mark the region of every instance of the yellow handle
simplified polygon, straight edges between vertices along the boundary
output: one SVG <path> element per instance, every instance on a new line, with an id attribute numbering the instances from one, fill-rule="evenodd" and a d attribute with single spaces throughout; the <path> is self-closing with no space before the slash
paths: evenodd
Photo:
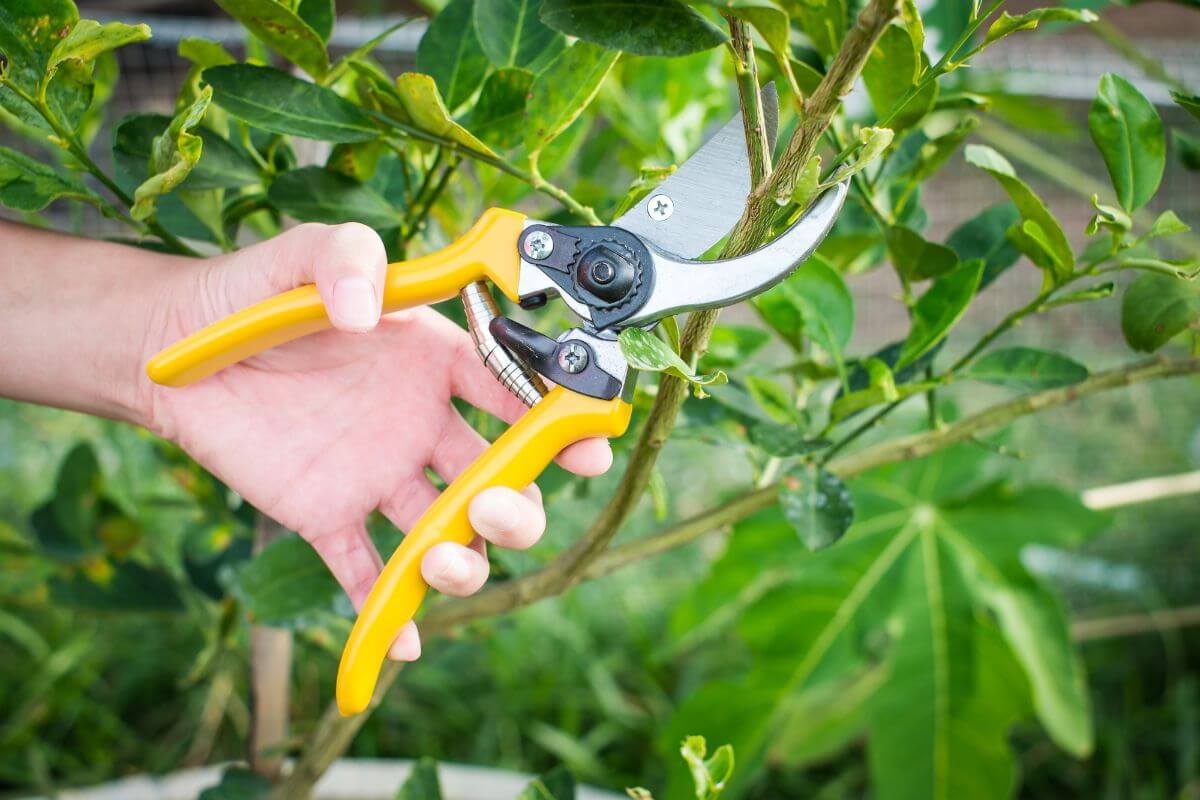
<path id="1" fill-rule="evenodd" d="M 154 382 L 169 386 L 184 386 L 280 344 L 332 327 L 320 297 L 314 285 L 307 285 L 279 295 L 242 310 L 203 329 L 161 351 L 147 363 L 147 373 Z M 383 297 L 384 313 L 449 299 L 470 282 L 488 278 L 508 297 L 516 300 L 520 261 L 516 247 L 526 217 L 503 209 L 490 209 L 459 239 L 440 251 L 412 260 L 389 265 Z"/>
<path id="2" fill-rule="evenodd" d="M 364 711 L 370 703 L 386 653 L 402 627 L 413 617 L 428 589 L 419 569 L 424 555 L 435 544 L 448 541 L 468 544 L 475 535 L 466 512 L 470 500 L 483 489 L 494 486 L 505 486 L 519 490 L 532 483 L 563 448 L 588 437 L 621 435 L 628 426 L 632 407 L 622 399 L 598 400 L 556 387 L 494 442 L 491 447 L 474 462 L 433 503 L 397 548 L 372 588 L 344 648 L 335 689 L 341 714 L 348 716 Z"/>

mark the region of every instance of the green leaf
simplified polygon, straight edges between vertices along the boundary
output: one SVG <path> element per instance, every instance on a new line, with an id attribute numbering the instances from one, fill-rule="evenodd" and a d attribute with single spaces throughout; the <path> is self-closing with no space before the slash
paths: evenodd
<path id="1" fill-rule="evenodd" d="M 1039 235 L 1039 244 L 1044 247 L 1049 260 L 1048 268 L 1056 282 L 1069 276 L 1075 265 L 1074 254 L 1064 232 L 1056 219 L 1042 201 L 1016 174 L 1010 163 L 992 148 L 978 145 L 969 145 L 966 149 L 966 160 L 992 175 L 1007 192 L 1020 213 L 1023 220 L 1034 224 Z"/>
<path id="2" fill-rule="evenodd" d="M 559 767 L 537 778 L 524 788 L 515 800 L 575 800 L 576 794 L 575 780 L 569 771 L 564 768 Z"/>
<path id="3" fill-rule="evenodd" d="M 1188 133 L 1176 127 L 1172 132 L 1172 140 L 1179 161 L 1185 168 L 1191 171 L 1200 171 L 1200 137 Z"/>
<path id="4" fill-rule="evenodd" d="M 981 291 L 1020 259 L 1020 253 L 1007 237 L 1006 231 L 1018 221 L 1020 214 L 1013 204 L 1006 202 L 988 207 L 954 230 L 946 240 L 946 245 L 952 249 L 963 262 L 981 258 L 985 265 L 980 284 Z"/>
<path id="5" fill-rule="evenodd" d="M 979 119 L 974 116 L 966 116 L 948 132 L 924 142 L 919 149 L 915 164 L 906 177 L 913 184 L 922 184 L 935 174 L 958 149 L 969 135 L 978 127 Z"/>
<path id="6" fill-rule="evenodd" d="M 36 97 L 51 53 L 59 43 L 79 22 L 78 12 L 72 0 L 7 0 L 0 4 L 0 51 L 4 56 L 4 84 L 0 86 L 0 105 L 23 123 L 44 134 L 51 133 L 50 128 L 38 111 L 23 100 L 7 84 L 11 84 L 30 96 Z M 61 71 L 49 87 L 46 100 L 57 117 L 71 130 L 77 130 L 92 101 L 93 91 L 90 66 L 82 70 L 68 68 Z"/>
<path id="7" fill-rule="evenodd" d="M 1053 352 L 1027 347 L 1009 347 L 991 351 L 968 367 L 963 373 L 964 377 L 984 382 L 1030 391 L 1060 387 L 1080 382 L 1088 377 L 1089 373 L 1085 366 L 1066 356 Z"/>
<path id="8" fill-rule="evenodd" d="M 1200 328 L 1200 281 L 1183 279 L 1160 274 L 1145 274 L 1133 281 L 1126 290 L 1122 301 L 1121 326 L 1126 341 L 1135 350 L 1146 352 L 1156 351 L 1178 334 L 1190 328 Z"/>
<path id="9" fill-rule="evenodd" d="M 735 764 L 733 749 L 727 744 L 718 747 L 711 757 L 707 757 L 707 743 L 703 736 L 687 736 L 680 746 L 680 753 L 692 776 L 696 800 L 716 800 L 724 790 L 733 772 Z"/>
<path id="10" fill-rule="evenodd" d="M 416 63 L 417 71 L 431 75 L 450 112 L 454 112 L 474 95 L 482 83 L 488 68 L 488 60 L 481 46 L 474 22 L 474 0 L 453 0 L 434 17 L 418 45 Z"/>
<path id="11" fill-rule="evenodd" d="M 535 73 L 552 60 L 566 45 L 566 38 L 545 25 L 539 15 L 543 0 L 475 0 L 474 23 L 482 49 L 493 66 L 501 69 L 515 67 L 523 68 Z"/>
<path id="12" fill-rule="evenodd" d="M 887 26 L 873 49 L 862 71 L 862 77 L 877 118 L 898 132 L 913 126 L 932 109 L 938 94 L 938 81 L 931 81 L 900 108 L 898 104 L 916 83 L 916 76 L 929 68 L 928 56 L 915 49 L 909 33 L 901 23 L 892 23 Z"/>
<path id="13" fill-rule="evenodd" d="M 301 19 L 327 44 L 330 39 L 333 31 L 336 13 L 333 0 L 299 0 L 297 11 Z"/>
<path id="14" fill-rule="evenodd" d="M 52 202 L 61 199 L 74 199 L 96 204 L 100 200 L 86 187 L 72 176 L 60 174 L 48 165 L 9 148 L 0 146 L 0 203 L 9 208 L 28 213 L 40 211 Z"/>
<path id="15" fill-rule="evenodd" d="M 821 56 L 828 60 L 836 54 L 846 33 L 848 16 L 846 2 L 842 0 L 789 0 L 785 6 Z"/>
<path id="16" fill-rule="evenodd" d="M 854 327 L 854 308 L 853 299 L 840 274 L 827 262 L 817 255 L 805 262 L 783 282 L 753 299 L 753 303 L 769 325 L 787 340 L 798 344 L 802 335 L 810 337 L 831 355 L 840 360 L 842 351 L 848 343 Z"/>
<path id="17" fill-rule="evenodd" d="M 865 127 L 859 130 L 858 136 L 861 146 L 855 153 L 851 160 L 838 166 L 831 177 L 823 183 L 821 187 L 826 187 L 845 180 L 860 172 L 882 155 L 894 138 L 894 133 L 892 129 L 881 127 Z"/>
<path id="18" fill-rule="evenodd" d="M 639 55 L 664 56 L 680 56 L 712 48 L 729 41 L 726 33 L 679 0 L 641 0 L 635 3 L 614 3 L 610 0 L 543 0 L 541 18 L 546 25 L 560 32 L 611 49 Z"/>
<path id="19" fill-rule="evenodd" d="M 1064 7 L 1038 8 L 1016 16 L 1004 12 L 989 28 L 984 40 L 984 44 L 990 44 L 1018 31 L 1036 29 L 1041 22 L 1077 22 L 1088 23 L 1096 21 L 1098 17 L 1092 11 L 1085 9 L 1078 10 Z"/>
<path id="20" fill-rule="evenodd" d="M 180 111 L 171 121 L 164 132 L 153 140 L 150 162 L 150 176 L 136 189 L 130 213 L 135 220 L 144 220 L 154 216 L 157 198 L 175 189 L 186 179 L 200 159 L 202 152 L 202 139 L 194 130 L 203 120 L 212 98 L 212 86 L 206 86 L 190 106 Z"/>
<path id="21" fill-rule="evenodd" d="M 789 424 L 794 423 L 796 416 L 794 399 L 781 385 L 765 377 L 756 375 L 749 375 L 744 379 L 745 387 L 753 400 L 770 418 L 782 423 Z"/>
<path id="22" fill-rule="evenodd" d="M 982 275 L 983 263 L 977 260 L 961 264 L 957 269 L 938 278 L 913 306 L 911 330 L 901 349 L 897 367 L 902 368 L 911 363 L 939 342 L 959 320 L 976 293 Z"/>
<path id="23" fill-rule="evenodd" d="M 620 332 L 619 341 L 622 353 L 633 369 L 656 372 L 664 372 L 689 382 L 697 396 L 704 397 L 703 386 L 727 383 L 728 379 L 723 371 L 706 374 L 695 374 L 692 370 L 669 345 L 649 331 L 639 328 L 628 328 Z"/>
<path id="24" fill-rule="evenodd" d="M 1196 119 L 1200 121 L 1200 95 L 1189 95 L 1172 89 L 1170 93 L 1172 98 L 1179 106 L 1187 111 Z"/>
<path id="25" fill-rule="evenodd" d="M 326 617 L 335 610 L 335 603 L 342 595 L 338 585 L 313 549 L 297 536 L 286 536 L 273 542 L 250 560 L 222 574 L 222 581 L 242 606 L 250 620 L 256 624 L 290 628 L 302 628 Z"/>
<path id="26" fill-rule="evenodd" d="M 854 506 L 851 494 L 841 479 L 826 470 L 811 464 L 798 464 L 789 469 L 781 478 L 779 499 L 784 515 L 795 529 L 801 540 L 809 550 L 819 550 L 832 544 L 842 537 L 849 528 L 854 518 Z"/>
<path id="27" fill-rule="evenodd" d="M 222 774 L 219 784 L 201 791 L 197 800 L 265 800 L 271 789 L 271 784 L 268 779 L 248 769 L 240 767 L 228 767 Z"/>
<path id="28" fill-rule="evenodd" d="M 1153 105 L 1128 81 L 1112 73 L 1107 73 L 1101 78 L 1098 91 L 1088 115 L 1090 133 L 1106 164 L 1118 201 L 1128 213 L 1144 205 L 1157 191 L 1165 167 L 1166 147 L 1163 125 Z"/>
<path id="29" fill-rule="evenodd" d="M 297 65 L 315 79 L 320 80 L 329 69 L 329 59 L 323 38 L 298 14 L 292 10 L 293 6 L 273 0 L 216 0 L 216 4 L 237 20 L 258 39 L 289 61 Z"/>
<path id="30" fill-rule="evenodd" d="M 790 43 L 790 22 L 787 14 L 776 5 L 766 0 L 704 0 L 702 4 L 717 8 L 722 12 L 745 22 L 756 30 L 781 64 L 786 63 L 790 66 L 792 61 Z M 694 5 L 699 4 L 694 0 L 689 0 Z"/>
<path id="31" fill-rule="evenodd" d="M 103 482 L 103 476 L 93 448 L 89 443 L 80 443 L 71 449 L 62 462 L 58 471 L 52 508 L 54 517 L 66 532 L 77 541 L 83 541 L 93 533 Z"/>
<path id="32" fill-rule="evenodd" d="M 216 42 L 196 37 L 185 37 L 179 40 L 178 49 L 178 54 L 202 70 L 212 67 L 237 63 L 237 59 L 226 50 L 224 46 Z"/>
<path id="33" fill-rule="evenodd" d="M 496 155 L 490 148 L 453 119 L 442 99 L 435 81 L 431 76 L 409 71 L 396 78 L 395 93 L 384 98 L 385 110 L 400 121 L 441 139 L 461 145 L 471 150 L 488 155 Z"/>
<path id="34" fill-rule="evenodd" d="M 274 208 L 300 221 L 334 224 L 358 222 L 376 229 L 388 229 L 400 224 L 400 214 L 387 200 L 358 181 L 344 174 L 322 167 L 312 166 L 290 170 L 279 175 L 269 187 L 268 200 Z"/>
<path id="35" fill-rule="evenodd" d="M 85 19 L 79 21 L 54 48 L 48 59 L 43 80 L 43 85 L 49 85 L 61 67 L 68 63 L 74 64 L 77 69 L 90 70 L 94 61 L 107 52 L 135 42 L 147 40 L 151 37 L 150 27 L 144 24 L 130 25 L 119 22 L 102 23 Z"/>
<path id="36" fill-rule="evenodd" d="M 1189 232 L 1191 228 L 1185 223 L 1171 210 L 1166 210 L 1157 217 L 1148 234 L 1148 238 L 1166 237 Z"/>
<path id="37" fill-rule="evenodd" d="M 524 135 L 526 148 L 533 158 L 548 144 L 566 130 L 591 102 L 603 81 L 621 54 L 586 42 L 579 42 L 562 52 L 534 81 L 529 92 Z"/>
<path id="38" fill-rule="evenodd" d="M 954 269 L 960 261 L 954 250 L 946 246 L 927 241 L 916 231 L 906 226 L 892 225 L 886 232 L 887 248 L 893 264 L 897 271 L 909 281 L 919 281 L 940 276 Z"/>
<path id="39" fill-rule="evenodd" d="M 664 748 L 683 730 L 721 737 L 735 747 L 741 766 L 729 791 L 744 792 L 757 776 L 754 768 L 766 762 L 796 764 L 806 755 L 783 750 L 796 737 L 779 735 L 796 707 L 840 702 L 847 695 L 833 690 L 845 678 L 882 664 L 886 672 L 848 707 L 839 705 L 837 739 L 866 741 L 871 777 L 870 796 L 887 800 L 914 800 L 932 797 L 1006 800 L 1015 788 L 1015 767 L 1008 737 L 1015 722 L 1034 711 L 1054 740 L 1076 756 L 1091 748 L 1090 716 L 1080 660 L 1074 652 L 1062 606 L 1026 572 L 1021 555 L 1026 546 L 1075 547 L 1104 530 L 1105 518 L 1084 508 L 1073 493 L 1039 487 L 1013 489 L 1001 484 L 976 488 L 986 468 L 976 447 L 956 447 L 927 459 L 877 469 L 852 483 L 857 519 L 845 538 L 825 549 L 788 561 L 764 584 L 761 552 L 781 552 L 758 545 L 744 553 L 747 570 L 722 562 L 698 588 L 718 608 L 741 601 L 737 632 L 749 648 L 749 668 L 740 675 L 692 689 L 663 734 Z M 687 776 L 680 770 L 672 775 L 673 796 L 682 796 Z M 717 585 L 716 569 L 742 580 Z M 744 522 L 735 529 L 730 546 L 751 530 Z M 810 716 L 821 717 L 825 707 L 816 705 Z"/>
<path id="40" fill-rule="evenodd" d="M 436 762 L 431 758 L 423 757 L 414 764 L 409 776 L 396 794 L 395 800 L 442 800 L 442 796 Z"/>
<path id="41" fill-rule="evenodd" d="M 876 381 L 874 377 L 868 387 L 839 395 L 830 407 L 830 420 L 835 423 L 842 421 L 852 415 L 869 408 L 886 403 L 895 402 L 937 388 L 938 383 L 925 381 L 896 384 L 894 378 L 886 381 Z M 876 359 L 867 359 L 869 364 Z"/>
<path id="42" fill-rule="evenodd" d="M 201 190 L 219 188 L 236 188 L 261 181 L 256 165 L 239 149 L 210 129 L 201 125 L 192 130 L 202 141 L 201 157 L 180 187 L 189 190 Z M 114 131 L 113 157 L 119 168 L 140 183 L 148 177 L 154 141 L 165 132 L 172 121 L 171 117 L 158 114 L 132 114 L 123 118 Z"/>
<path id="43" fill-rule="evenodd" d="M 767 332 L 758 327 L 743 325 L 723 325 L 715 327 L 709 339 L 708 348 L 701 362 L 706 366 L 719 367 L 733 367 L 740 366 L 750 359 L 752 355 L 766 345 L 770 337 Z"/>
<path id="44" fill-rule="evenodd" d="M 464 122 L 465 127 L 481 140 L 494 148 L 505 150 L 513 148 L 522 141 L 521 135 L 526 111 L 526 103 L 534 77 L 530 71 L 516 68 L 502 68 L 491 74 L 486 80 L 470 115 Z"/>
<path id="45" fill-rule="evenodd" d="M 276 69 L 246 64 L 236 64 L 205 69 L 203 79 L 213 87 L 215 101 L 229 113 L 258 128 L 274 133 L 333 142 L 356 142 L 375 138 L 379 132 L 362 110 L 329 89 L 300 79 Z"/>
<path id="46" fill-rule="evenodd" d="M 1122 209 L 1100 203 L 1098 195 L 1092 195 L 1091 202 L 1097 213 L 1093 216 L 1084 232 L 1089 236 L 1094 236 L 1102 228 L 1108 230 L 1116 241 L 1120 241 L 1122 237 L 1132 229 L 1133 223 L 1129 215 Z"/>
<path id="47" fill-rule="evenodd" d="M 794 425 L 787 425 L 762 422 L 758 422 L 749 428 L 748 434 L 749 442 L 768 455 L 778 457 L 792 457 L 810 454 L 829 447 L 831 443 L 828 439 L 810 437 L 802 430 Z"/>

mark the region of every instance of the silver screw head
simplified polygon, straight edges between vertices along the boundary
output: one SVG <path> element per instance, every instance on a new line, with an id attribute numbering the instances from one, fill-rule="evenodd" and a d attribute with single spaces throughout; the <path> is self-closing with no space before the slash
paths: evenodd
<path id="1" fill-rule="evenodd" d="M 557 356 L 558 365 L 569 374 L 577 374 L 585 369 L 589 361 L 589 356 L 586 348 L 576 342 L 568 342 L 560 347 Z"/>
<path id="2" fill-rule="evenodd" d="M 523 248 L 527 257 L 534 260 L 539 260 L 544 259 L 552 253 L 554 244 L 551 236 L 547 232 L 538 230 L 532 233 L 524 239 Z"/>
<path id="3" fill-rule="evenodd" d="M 650 217 L 656 221 L 664 221 L 672 215 L 673 211 L 673 202 L 669 196 L 664 194 L 659 194 L 650 198 L 647 204 L 647 210 Z"/>

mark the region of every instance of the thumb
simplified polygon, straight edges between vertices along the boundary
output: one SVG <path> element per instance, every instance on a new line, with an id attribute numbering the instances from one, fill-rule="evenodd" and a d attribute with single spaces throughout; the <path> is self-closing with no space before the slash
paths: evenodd
<path id="1" fill-rule="evenodd" d="M 322 226 L 314 233 L 311 248 L 312 279 L 320 293 L 328 315 L 335 328 L 350 332 L 365 332 L 373 329 L 380 319 L 386 270 L 386 257 L 384 247 L 379 237 L 371 228 L 359 223 L 348 223 L 335 226 Z"/>
<path id="2" fill-rule="evenodd" d="M 236 287 L 232 293 L 244 299 L 236 307 L 282 292 L 308 284 L 315 284 L 333 326 L 342 331 L 365 332 L 375 328 L 380 318 L 387 263 L 383 243 L 372 229 L 358 222 L 333 225 L 306 222 L 273 238 L 233 255 L 239 262 L 237 269 L 225 271 Z"/>

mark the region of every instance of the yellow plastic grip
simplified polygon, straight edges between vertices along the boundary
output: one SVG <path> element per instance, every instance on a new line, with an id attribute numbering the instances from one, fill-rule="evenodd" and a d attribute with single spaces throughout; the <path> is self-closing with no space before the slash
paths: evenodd
<path id="1" fill-rule="evenodd" d="M 387 650 L 403 626 L 413 618 L 428 588 L 421 575 L 421 559 L 433 545 L 446 541 L 468 544 L 475 535 L 468 518 L 467 505 L 478 492 L 493 486 L 505 486 L 519 490 L 532 483 L 560 451 L 570 444 L 594 436 L 620 436 L 629 425 L 632 408 L 622 399 L 599 400 L 556 387 L 494 442 L 491 447 L 454 480 L 423 515 L 390 558 L 362 608 L 343 651 L 336 686 L 338 707 L 345 717 L 364 711 L 370 703 Z"/>
<path id="2" fill-rule="evenodd" d="M 184 386 L 273 347 L 332 326 L 315 286 L 306 285 L 253 305 L 215 323 L 166 348 L 149 361 L 146 372 L 154 382 L 169 386 Z M 522 214 L 502 209 L 490 209 L 459 239 L 439 251 L 412 260 L 389 265 L 383 297 L 384 313 L 449 299 L 470 282 L 488 278 L 507 296 L 516 301 L 520 262 L 516 246 L 526 218 Z"/>

